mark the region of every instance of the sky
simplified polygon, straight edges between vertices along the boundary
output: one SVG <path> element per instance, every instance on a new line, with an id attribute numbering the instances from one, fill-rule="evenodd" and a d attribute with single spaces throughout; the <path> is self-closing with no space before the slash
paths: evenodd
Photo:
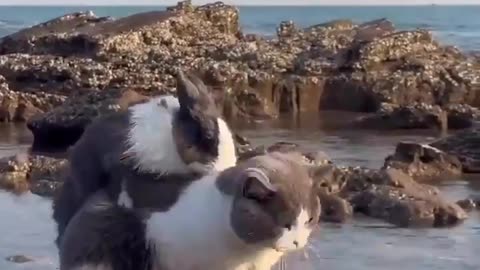
<path id="1" fill-rule="evenodd" d="M 240 5 L 353 5 L 414 5 L 418 4 L 422 5 L 427 4 L 476 4 L 480 5 L 480 0 L 398 0 L 224 0 L 225 3 Z M 176 3 L 176 0 L 138 0 L 134 1 L 128 0 L 0 0 L 0 5 L 82 5 L 170 5 Z M 208 2 L 214 2 L 217 0 L 193 0 L 194 4 L 202 4 Z"/>

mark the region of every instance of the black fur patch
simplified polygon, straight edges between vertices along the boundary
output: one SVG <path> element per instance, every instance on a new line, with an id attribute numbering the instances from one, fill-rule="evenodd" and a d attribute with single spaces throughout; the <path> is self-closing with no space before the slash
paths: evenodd
<path id="1" fill-rule="evenodd" d="M 207 162 L 218 157 L 219 134 L 218 119 L 220 115 L 214 100 L 204 83 L 197 77 L 192 74 L 185 75 L 182 71 L 177 74 L 177 94 L 180 106 L 173 123 L 175 129 L 178 129 L 178 133 L 182 138 L 185 147 L 195 147 L 197 152 L 202 154 L 206 157 L 200 161 Z"/>
<path id="2" fill-rule="evenodd" d="M 211 117 L 200 114 L 195 114 L 192 112 L 181 110 L 176 114 L 175 125 L 181 132 L 183 138 L 187 144 L 196 147 L 198 151 L 212 159 L 217 158 L 219 154 L 218 150 L 219 140 L 219 129 L 218 122 L 216 117 Z"/>

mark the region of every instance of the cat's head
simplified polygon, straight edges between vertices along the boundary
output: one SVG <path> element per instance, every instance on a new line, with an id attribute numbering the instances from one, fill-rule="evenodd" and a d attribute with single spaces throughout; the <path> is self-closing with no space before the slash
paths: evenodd
<path id="1" fill-rule="evenodd" d="M 267 248 L 272 248 L 280 252 L 286 252 L 303 248 L 307 243 L 312 230 L 317 225 L 321 211 L 319 200 L 312 188 L 312 180 L 306 167 L 300 163 L 300 155 L 291 153 L 287 154 L 278 152 L 260 156 L 254 157 L 235 167 L 225 171 L 220 175 L 219 188 L 233 196 L 233 200 L 230 218 L 232 228 L 238 238 L 250 245 L 257 245 Z"/>
<path id="2" fill-rule="evenodd" d="M 185 163 L 195 171 L 223 170 L 236 164 L 236 154 L 233 136 L 227 124 L 222 118 L 213 98 L 202 81 L 197 77 L 192 74 L 185 75 L 181 70 L 177 74 L 177 95 L 180 107 L 173 120 L 173 133 L 178 152 Z"/>

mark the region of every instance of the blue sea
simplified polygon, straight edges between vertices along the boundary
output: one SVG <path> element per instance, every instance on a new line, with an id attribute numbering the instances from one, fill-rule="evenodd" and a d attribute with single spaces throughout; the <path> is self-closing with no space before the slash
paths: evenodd
<path id="1" fill-rule="evenodd" d="M 410 29 L 423 28 L 431 30 L 434 35 L 445 44 L 454 45 L 465 51 L 480 51 L 480 6 L 435 6 L 365 6 L 361 7 L 329 6 L 291 6 L 287 7 L 283 6 L 239 6 L 241 23 L 246 33 L 274 34 L 280 21 L 285 20 L 292 20 L 300 26 L 308 26 L 335 19 L 353 19 L 356 23 L 381 18 L 387 18 L 394 22 L 398 29 Z M 78 11 L 91 10 L 99 16 L 107 16 L 120 17 L 144 11 L 165 9 L 161 6 L 26 6 L 0 6 L 0 37 L 14 32 L 24 28 L 70 12 Z"/>

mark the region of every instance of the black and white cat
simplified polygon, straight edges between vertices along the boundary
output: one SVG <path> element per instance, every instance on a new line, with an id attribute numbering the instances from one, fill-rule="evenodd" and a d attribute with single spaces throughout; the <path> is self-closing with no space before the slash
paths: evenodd
<path id="1" fill-rule="evenodd" d="M 201 80 L 194 76 L 185 74 L 180 71 L 177 76 L 177 97 L 167 95 L 154 98 L 144 103 L 134 105 L 127 111 L 114 113 L 100 117 L 93 121 L 76 144 L 72 148 L 69 158 L 70 167 L 62 189 L 55 199 L 53 209 L 53 215 L 58 227 L 57 245 L 70 220 L 87 199 L 98 190 L 105 189 L 110 198 L 117 203 L 128 208 L 135 207 L 136 201 L 142 199 L 142 193 L 135 197 L 128 193 L 126 186 L 130 185 L 134 190 L 136 174 L 149 175 L 143 179 L 161 180 L 185 174 L 176 178 L 186 179 L 207 173 L 212 170 L 222 170 L 235 165 L 237 160 L 233 136 L 227 124 L 221 117 L 212 98 Z"/>
<path id="2" fill-rule="evenodd" d="M 101 192 L 93 196 L 76 215 L 68 226 L 60 248 L 60 270 L 254 270 L 270 270 L 285 253 L 304 248 L 320 216 L 320 202 L 312 188 L 312 180 L 306 167 L 298 161 L 301 156 L 276 152 L 249 159 L 221 172 L 214 171 L 188 183 L 183 190 L 171 189 L 169 193 L 180 193 L 175 202 L 164 212 L 165 205 L 157 204 L 156 208 L 144 209 L 129 209 L 112 204 L 106 195 Z"/>

